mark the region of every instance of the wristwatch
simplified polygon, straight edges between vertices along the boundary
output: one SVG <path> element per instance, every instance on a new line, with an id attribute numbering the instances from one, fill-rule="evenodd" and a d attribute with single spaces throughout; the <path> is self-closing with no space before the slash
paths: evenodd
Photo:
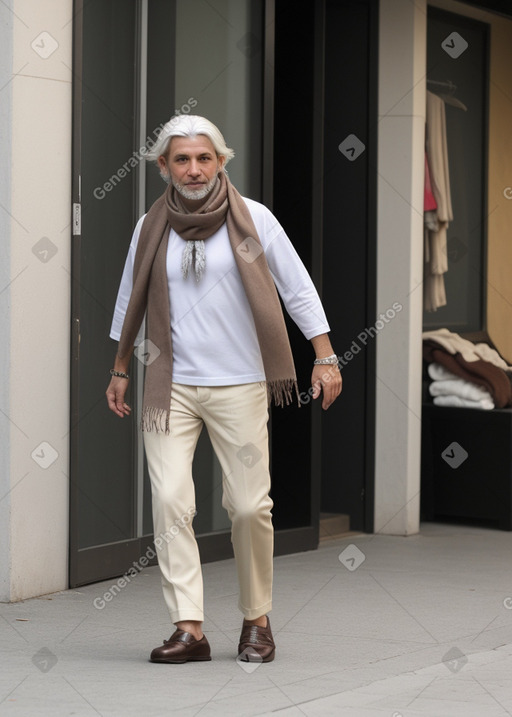
<path id="1" fill-rule="evenodd" d="M 338 356 L 335 354 L 331 354 L 333 355 L 320 359 L 315 359 L 314 361 L 314 365 L 334 365 L 338 364 Z"/>

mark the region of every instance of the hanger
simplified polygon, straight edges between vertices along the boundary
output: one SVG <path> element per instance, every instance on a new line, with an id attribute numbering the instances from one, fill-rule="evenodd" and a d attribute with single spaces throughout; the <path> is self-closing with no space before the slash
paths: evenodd
<path id="1" fill-rule="evenodd" d="M 427 80 L 427 84 L 439 88 L 438 90 L 433 90 L 445 103 L 467 112 L 467 107 L 460 100 L 453 96 L 458 87 L 450 80 L 444 81 Z M 443 92 L 443 88 L 447 90 L 447 92 Z"/>

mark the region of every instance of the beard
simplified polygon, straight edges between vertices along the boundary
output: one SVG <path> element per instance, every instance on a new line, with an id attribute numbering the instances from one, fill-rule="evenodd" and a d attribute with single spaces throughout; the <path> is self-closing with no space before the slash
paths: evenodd
<path id="1" fill-rule="evenodd" d="M 217 174 L 200 189 L 189 189 L 185 184 L 172 179 L 172 183 L 175 189 L 185 198 L 191 200 L 200 200 L 205 198 L 212 190 L 217 180 Z"/>

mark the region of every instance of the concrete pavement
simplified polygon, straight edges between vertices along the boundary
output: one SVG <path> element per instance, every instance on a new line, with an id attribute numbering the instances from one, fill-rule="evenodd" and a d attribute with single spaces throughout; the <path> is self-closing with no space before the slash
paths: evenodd
<path id="1" fill-rule="evenodd" d="M 270 616 L 277 648 L 275 662 L 255 665 L 239 664 L 235 658 L 242 617 L 236 608 L 238 594 L 234 562 L 229 560 L 203 565 L 206 615 L 204 629 L 212 648 L 212 662 L 157 666 L 148 661 L 149 651 L 173 633 L 161 592 L 158 568 L 146 568 L 120 590 L 112 590 L 115 580 L 13 604 L 0 604 L 0 716 L 153 717 L 175 714 L 187 717 L 279 715 L 285 717 L 337 715 L 351 717 L 431 717 L 512 715 L 512 534 L 491 529 L 424 523 L 417 536 L 352 535 L 322 544 L 318 550 L 275 558 L 274 607 Z"/>

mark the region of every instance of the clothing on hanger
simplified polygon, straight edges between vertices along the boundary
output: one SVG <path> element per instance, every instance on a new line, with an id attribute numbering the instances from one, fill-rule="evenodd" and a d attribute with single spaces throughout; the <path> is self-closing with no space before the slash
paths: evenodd
<path id="1" fill-rule="evenodd" d="M 425 253 L 424 294 L 424 306 L 426 311 L 435 311 L 446 304 L 446 294 L 444 280 L 444 275 L 448 269 L 447 250 L 447 229 L 453 218 L 450 187 L 445 106 L 444 101 L 434 93 L 427 91 L 426 151 L 432 194 L 437 206 L 435 210 L 430 210 L 426 213 L 424 230 L 426 247 Z M 435 212 L 435 219 L 432 213 Z"/>

